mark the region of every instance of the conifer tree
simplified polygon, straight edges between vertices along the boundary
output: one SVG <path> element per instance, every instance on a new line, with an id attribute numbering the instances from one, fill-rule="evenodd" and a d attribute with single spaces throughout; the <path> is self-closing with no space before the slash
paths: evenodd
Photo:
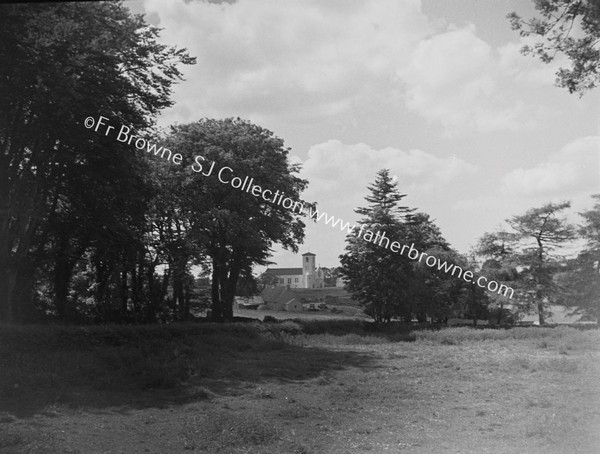
<path id="1" fill-rule="evenodd" d="M 519 311 L 526 313 L 537 311 L 539 324 L 543 325 L 549 312 L 548 307 L 550 303 L 559 304 L 564 303 L 564 292 L 555 279 L 556 274 L 560 271 L 565 260 L 565 254 L 556 251 L 575 238 L 575 228 L 560 214 L 570 207 L 570 202 L 550 203 L 538 208 L 533 208 L 521 215 L 515 216 L 507 220 L 513 231 L 484 235 L 479 244 L 480 255 L 489 257 L 491 261 L 487 263 L 487 268 L 497 269 L 496 279 L 508 281 L 515 290 L 514 304 Z"/>
<path id="2" fill-rule="evenodd" d="M 349 290 L 365 309 L 366 313 L 379 323 L 389 321 L 402 312 L 402 306 L 407 304 L 407 288 L 404 284 L 410 273 L 410 264 L 407 258 L 392 252 L 386 248 L 387 242 L 405 236 L 406 223 L 411 217 L 411 209 L 399 204 L 406 195 L 400 193 L 395 182 L 389 174 L 389 170 L 383 169 L 378 172 L 375 182 L 369 186 L 370 194 L 365 199 L 370 205 L 358 208 L 354 211 L 364 217 L 360 221 L 361 227 L 347 236 L 346 253 L 339 257 L 342 265 L 341 270 Z M 365 232 L 374 234 L 380 239 L 373 241 Z"/>
<path id="3" fill-rule="evenodd" d="M 578 311 L 593 318 L 600 319 L 600 193 L 592 196 L 596 201 L 595 205 L 590 209 L 579 214 L 583 217 L 583 223 L 579 228 L 579 234 L 587 242 L 576 258 L 570 261 L 567 271 L 560 276 L 559 282 L 566 290 L 569 297 L 566 301 L 568 305 L 576 307 Z"/>

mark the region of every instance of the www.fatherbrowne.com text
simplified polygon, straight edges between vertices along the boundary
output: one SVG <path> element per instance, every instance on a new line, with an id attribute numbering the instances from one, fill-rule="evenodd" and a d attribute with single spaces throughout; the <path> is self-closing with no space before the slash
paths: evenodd
<path id="1" fill-rule="evenodd" d="M 305 212 L 304 203 L 293 200 L 278 190 L 274 191 L 254 183 L 254 179 L 247 176 L 242 177 L 234 175 L 234 170 L 230 167 L 226 166 L 215 169 L 216 161 L 208 162 L 204 156 L 196 155 L 191 166 L 192 171 L 206 177 L 215 175 L 221 183 L 230 185 L 234 188 L 258 197 L 267 202 L 283 207 L 299 214 Z M 83 123 L 85 127 L 104 134 L 104 136 L 115 135 L 117 141 L 131 145 L 138 149 L 171 162 L 176 165 L 181 165 L 184 161 L 182 155 L 156 144 L 145 138 L 133 133 L 130 127 L 123 125 L 117 130 L 115 126 L 110 125 L 108 117 L 100 116 L 97 121 L 94 117 L 87 117 Z"/>
<path id="2" fill-rule="evenodd" d="M 443 262 L 434 256 L 418 250 L 414 247 L 414 242 L 410 246 L 401 244 L 388 238 L 385 231 L 379 231 L 375 233 L 364 226 L 355 224 L 350 227 L 350 223 L 311 208 L 306 209 L 303 202 L 294 201 L 277 190 L 266 189 L 254 183 L 254 179 L 247 176 L 234 176 L 234 170 L 230 167 L 226 166 L 215 169 L 216 162 L 208 162 L 204 156 L 196 155 L 191 170 L 205 177 L 215 175 L 221 183 L 230 185 L 234 188 L 260 198 L 269 203 L 282 206 L 299 214 L 305 214 L 320 223 L 324 218 L 324 223 L 334 228 L 339 225 L 341 231 L 351 234 L 402 255 L 406 254 L 412 260 L 424 261 L 427 266 L 435 268 L 472 284 L 504 296 L 513 297 L 514 292 L 512 288 L 480 275 L 476 280 L 472 271 L 465 271 L 459 266 L 451 263 Z M 115 127 L 109 124 L 107 117 L 100 116 L 97 120 L 92 117 L 87 117 L 83 123 L 86 128 L 109 135 L 113 130 L 117 141 L 131 145 L 167 160 L 177 165 L 181 165 L 183 161 L 183 156 L 163 147 L 158 147 L 147 139 L 132 133 L 130 127 L 122 125 L 117 133 Z"/>
<path id="3" fill-rule="evenodd" d="M 350 222 L 344 222 L 343 220 L 311 208 L 309 208 L 307 213 L 309 217 L 314 219 L 318 222 L 324 221 L 325 224 L 334 228 L 339 225 L 340 230 L 348 234 L 352 234 L 368 242 L 371 242 L 401 255 L 406 255 L 412 260 L 424 261 L 426 265 L 452 275 L 469 283 L 510 298 L 513 298 L 514 290 L 510 287 L 492 280 L 488 280 L 485 276 L 480 276 L 475 279 L 474 273 L 470 270 L 465 271 L 458 265 L 442 261 L 438 258 L 425 252 L 421 252 L 415 248 L 413 242 L 410 246 L 402 244 L 387 237 L 386 232 L 378 231 L 375 233 L 367 228 L 363 225 L 359 226 L 355 224 L 350 227 Z"/>

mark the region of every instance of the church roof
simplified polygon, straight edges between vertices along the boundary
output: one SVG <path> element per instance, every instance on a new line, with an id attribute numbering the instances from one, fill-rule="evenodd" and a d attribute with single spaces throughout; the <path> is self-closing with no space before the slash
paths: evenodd
<path id="1" fill-rule="evenodd" d="M 302 256 L 316 256 L 316 254 L 309 252 L 302 254 Z"/>
<path id="2" fill-rule="evenodd" d="M 290 296 L 290 290 L 286 287 L 269 287 L 264 289 L 261 293 L 262 298 L 266 302 L 288 302 L 290 299 L 289 294 Z"/>
<path id="3" fill-rule="evenodd" d="M 285 275 L 302 275 L 303 273 L 303 269 L 301 268 L 267 268 L 266 273 L 267 273 L 278 276 Z"/>

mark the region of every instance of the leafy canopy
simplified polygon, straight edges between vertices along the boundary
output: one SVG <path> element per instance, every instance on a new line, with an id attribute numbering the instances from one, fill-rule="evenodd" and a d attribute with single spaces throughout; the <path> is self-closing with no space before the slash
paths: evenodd
<path id="1" fill-rule="evenodd" d="M 534 0 L 535 6 L 541 17 L 525 20 L 515 12 L 508 15 L 512 28 L 520 33 L 522 37 L 537 36 L 540 40 L 534 44 L 522 46 L 522 54 L 538 56 L 545 64 L 553 61 L 558 54 L 565 55 L 571 62 L 571 68 L 560 68 L 557 74 L 556 85 L 568 89 L 570 93 L 577 93 L 581 96 L 587 91 L 592 89 L 600 83 L 600 2 L 596 0 Z"/>

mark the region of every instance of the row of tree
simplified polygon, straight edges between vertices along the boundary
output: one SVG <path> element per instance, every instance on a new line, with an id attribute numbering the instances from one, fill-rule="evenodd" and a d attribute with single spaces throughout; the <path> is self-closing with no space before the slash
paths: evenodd
<path id="1" fill-rule="evenodd" d="M 479 241 L 476 252 L 485 259 L 482 269 L 489 275 L 510 285 L 515 291 L 513 306 L 517 311 L 526 312 L 537 311 L 540 325 L 544 323 L 552 305 L 561 305 L 571 307 L 578 312 L 600 320 L 600 194 L 592 196 L 596 203 L 592 208 L 580 214 L 582 222 L 579 226 L 569 222 L 563 213 L 571 206 L 569 202 L 549 203 L 541 207 L 530 209 L 525 213 L 506 220 L 509 229 L 484 234 Z"/>
<path id="2" fill-rule="evenodd" d="M 473 319 L 490 317 L 499 324 L 508 322 L 502 317 L 537 312 L 540 324 L 544 324 L 551 304 L 565 305 L 595 318 L 600 318 L 600 195 L 593 196 L 598 202 L 589 210 L 581 213 L 583 221 L 579 227 L 569 223 L 562 213 L 571 206 L 569 202 L 547 204 L 506 220 L 511 229 L 484 234 L 469 257 L 460 254 L 450 247 L 428 215 L 400 205 L 404 194 L 400 194 L 396 182 L 389 177 L 389 170 L 380 170 L 367 198 L 368 206 L 355 210 L 362 216 L 361 225 L 372 231 L 385 231 L 389 237 L 403 244 L 413 244 L 421 251 L 510 287 L 515 291 L 511 298 L 489 292 L 454 276 L 431 268 L 404 255 L 391 253 L 385 248 L 352 232 L 347 238 L 346 253 L 340 257 L 344 278 L 354 297 L 378 323 L 395 319 L 424 322 L 428 318 L 443 324 L 450 317 Z M 583 240 L 583 245 L 577 244 L 575 240 Z"/>
<path id="3" fill-rule="evenodd" d="M 240 285 L 245 293 L 257 291 L 252 266 L 267 264 L 271 246 L 276 242 L 295 252 L 305 233 L 301 215 L 192 171 L 195 156 L 201 155 L 220 167 L 229 166 L 239 175 L 253 177 L 255 183 L 297 200 L 308 182 L 297 177 L 298 168 L 289 164 L 287 147 L 269 131 L 239 119 L 208 120 L 177 126 L 153 141 L 182 154 L 182 165 L 171 165 L 150 156 L 144 151 L 83 127 L 84 119 L 101 115 L 140 134 L 152 134 L 156 115 L 171 104 L 172 87 L 181 77 L 180 66 L 196 62 L 186 51 L 158 43 L 159 31 L 117 2 L 94 3 L 20 4 L 2 5 L 0 22 L 0 322 L 30 321 L 41 314 L 65 321 L 148 321 L 189 318 L 195 290 L 191 267 L 198 264 L 210 273 L 209 297 L 214 320 L 231 320 L 233 296 Z M 551 247 L 571 240 L 574 232 L 555 217 L 567 205 L 550 205 L 513 220 L 514 232 L 498 232 L 484 236 L 478 252 L 487 258 L 484 269 L 518 289 L 523 306 L 536 304 L 541 315 L 560 289 L 565 301 L 576 302 L 597 314 L 598 207 L 583 214 L 585 221 L 579 232 L 589 243 L 575 259 L 552 257 Z M 484 316 L 490 298 L 481 289 L 413 262 L 351 235 L 341 263 L 350 289 L 377 321 L 433 317 L 439 321 L 456 314 L 474 318 Z M 550 44 L 570 57 L 576 66 L 564 81 L 580 81 L 574 91 L 592 88 L 597 80 L 598 9 L 595 2 L 580 0 L 538 1 L 544 21 L 525 22 L 513 15 L 514 26 L 523 32 L 548 36 L 556 11 L 561 31 Z M 428 215 L 400 206 L 402 197 L 386 172 L 379 173 L 366 207 L 358 210 L 367 229 L 384 230 L 397 239 L 462 267 L 477 269 L 477 262 L 452 250 Z M 569 25 L 581 17 L 586 39 L 569 41 Z M 525 246 L 526 237 L 535 240 L 534 246 Z"/>
<path id="4" fill-rule="evenodd" d="M 388 173 L 382 170 L 371 190 L 372 194 L 367 199 L 369 207 L 357 209 L 367 225 L 376 229 L 382 227 L 394 232 L 396 238 L 406 244 L 414 243 L 420 250 L 458 264 L 465 269 L 479 272 L 516 290 L 511 301 L 494 293 L 485 294 L 475 286 L 466 286 L 459 280 L 435 272 L 402 256 L 390 254 L 379 246 L 351 234 L 347 239 L 346 252 L 341 258 L 348 287 L 375 320 L 382 321 L 398 318 L 423 320 L 425 312 L 438 322 L 452 316 L 471 318 L 495 311 L 496 322 L 501 324 L 503 315 L 536 311 L 541 324 L 545 323 L 551 304 L 565 305 L 600 320 L 600 202 L 581 214 L 582 222 L 578 227 L 569 223 L 561 216 L 570 206 L 569 202 L 547 204 L 507 220 L 509 229 L 484 234 L 468 259 L 449 248 L 427 215 L 411 214 L 411 210 L 397 205 L 402 197 L 389 179 Z M 528 41 L 520 50 L 549 64 L 558 56 L 564 56 L 571 65 L 560 67 L 555 84 L 581 96 L 600 85 L 600 3 L 596 0 L 532 0 L 539 16 L 526 20 L 516 12 L 507 15 L 513 29 Z M 600 201 L 600 195 L 594 195 L 595 200 Z"/>
<path id="5" fill-rule="evenodd" d="M 70 322 L 148 322 L 189 318 L 195 292 L 191 266 L 200 265 L 210 272 L 212 313 L 215 320 L 232 319 L 232 300 L 238 280 L 245 280 L 246 287 L 253 288 L 252 266 L 266 263 L 274 241 L 295 252 L 305 232 L 300 215 L 193 171 L 194 158 L 199 155 L 220 167 L 229 166 L 239 175 L 254 177 L 254 183 L 283 193 L 297 201 L 307 182 L 294 175 L 298 169 L 288 163 L 288 148 L 269 131 L 239 119 L 211 120 L 176 126 L 161 137 L 153 136 L 152 141 L 183 155 L 183 162 L 176 166 L 116 139 L 114 135 L 100 134 L 83 126 L 85 118 L 105 116 L 113 126 L 126 125 L 139 135 L 151 133 L 156 113 L 172 104 L 170 97 L 173 84 L 182 77 L 178 66 L 196 62 L 184 49 L 171 48 L 158 43 L 159 31 L 116 1 L 96 3 L 18 4 L 2 6 L 0 26 L 0 322 L 24 322 L 43 315 Z"/>

